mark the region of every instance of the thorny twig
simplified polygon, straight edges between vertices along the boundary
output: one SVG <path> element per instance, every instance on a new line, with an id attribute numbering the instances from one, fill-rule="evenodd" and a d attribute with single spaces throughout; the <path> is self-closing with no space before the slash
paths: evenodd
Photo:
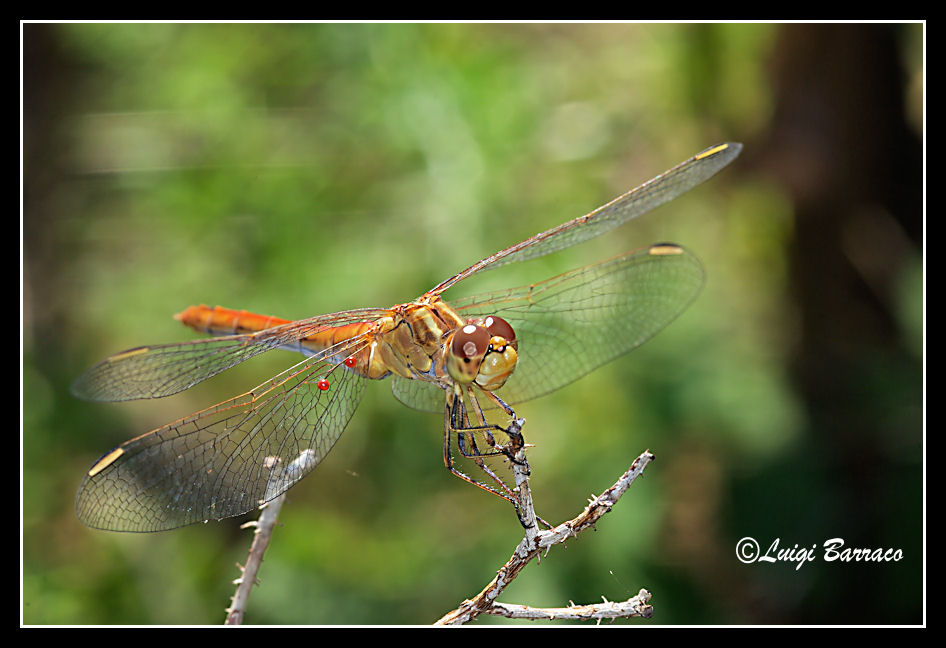
<path id="1" fill-rule="evenodd" d="M 648 618 L 654 613 L 649 603 L 651 594 L 645 589 L 625 601 L 570 606 L 561 608 L 540 608 L 499 602 L 495 600 L 532 559 L 592 526 L 613 506 L 654 457 L 648 450 L 642 453 L 616 482 L 599 496 L 593 496 L 583 511 L 574 518 L 547 530 L 539 530 L 528 480 L 530 470 L 525 455 L 525 447 L 519 432 L 525 420 L 517 418 L 510 427 L 512 466 L 516 487 L 519 519 L 525 530 L 524 536 L 508 561 L 499 569 L 495 578 L 473 599 L 464 601 L 460 606 L 437 621 L 436 625 L 465 624 L 483 613 L 530 620 L 546 619 L 598 620 L 637 616 Z M 284 494 L 263 506 L 258 520 L 246 523 L 244 527 L 255 527 L 254 537 L 245 566 L 240 567 L 243 575 L 234 581 L 238 586 L 227 614 L 225 625 L 238 625 L 242 623 L 249 596 L 283 502 Z"/>
<path id="2" fill-rule="evenodd" d="M 255 527 L 254 536 L 245 566 L 238 566 L 243 574 L 233 582 L 237 587 L 231 606 L 226 610 L 227 614 L 225 625 L 241 625 L 252 586 L 257 582 L 256 575 L 262 562 L 263 555 L 269 543 L 280 510 L 285 500 L 285 493 L 265 504 L 261 507 L 262 511 L 258 520 L 248 522 L 240 528 Z"/>
<path id="3" fill-rule="evenodd" d="M 511 463 L 518 491 L 519 515 L 525 529 L 525 535 L 505 565 L 499 569 L 495 578 L 474 598 L 463 602 L 459 607 L 445 615 L 434 624 L 439 625 L 465 624 L 483 612 L 503 614 L 502 610 L 525 609 L 536 609 L 500 604 L 496 600 L 499 595 L 529 562 L 554 545 L 560 543 L 590 527 L 612 507 L 635 479 L 639 476 L 654 457 L 648 450 L 642 453 L 616 482 L 599 496 L 593 497 L 586 508 L 577 516 L 549 530 L 540 531 L 535 523 L 536 517 L 528 484 L 529 468 L 525 458 L 524 447 L 520 444 Z M 614 618 L 618 616 L 652 616 L 652 607 L 646 603 L 650 598 L 650 593 L 642 589 L 638 595 L 618 605 L 624 614 L 614 615 L 615 608 L 607 610 L 598 603 L 594 610 L 596 614 L 579 618 Z M 518 433 L 523 420 L 514 421 L 514 432 Z M 576 606 L 588 611 L 590 606 Z"/>
<path id="4" fill-rule="evenodd" d="M 653 608 L 648 603 L 652 595 L 646 589 L 641 589 L 637 595 L 621 602 L 613 602 L 605 600 L 601 603 L 584 605 L 571 605 L 559 608 L 543 608 L 496 602 L 484 612 L 487 614 L 502 616 L 509 618 L 535 620 L 597 620 L 623 618 L 637 616 L 649 618 L 653 615 Z"/>

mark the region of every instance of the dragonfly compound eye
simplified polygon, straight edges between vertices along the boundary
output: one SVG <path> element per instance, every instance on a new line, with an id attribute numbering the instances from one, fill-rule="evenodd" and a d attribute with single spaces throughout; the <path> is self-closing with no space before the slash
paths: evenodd
<path id="1" fill-rule="evenodd" d="M 469 384 L 475 380 L 481 363 L 489 348 L 491 336 L 488 330 L 475 324 L 466 324 L 451 335 L 446 350 L 446 364 L 448 372 L 455 381 L 464 384 Z"/>
<path id="2" fill-rule="evenodd" d="M 488 391 L 493 391 L 503 386 L 515 370 L 518 359 L 517 351 L 518 345 L 515 333 L 511 325 L 500 317 L 488 316 L 483 322 L 491 337 L 488 351 L 480 365 L 475 380 L 476 384 Z"/>
<path id="3" fill-rule="evenodd" d="M 502 338 L 505 343 L 516 347 L 516 336 L 513 327 L 504 319 L 494 316 L 488 316 L 483 320 L 483 325 L 490 334 L 492 344 L 492 338 Z"/>
<path id="4" fill-rule="evenodd" d="M 447 370 L 456 381 L 462 384 L 474 383 L 488 391 L 493 391 L 503 386 L 515 369 L 518 360 L 516 335 L 511 325 L 500 317 L 490 316 L 482 319 L 478 318 L 470 319 L 466 325 L 453 333 L 447 348 L 446 359 Z"/>

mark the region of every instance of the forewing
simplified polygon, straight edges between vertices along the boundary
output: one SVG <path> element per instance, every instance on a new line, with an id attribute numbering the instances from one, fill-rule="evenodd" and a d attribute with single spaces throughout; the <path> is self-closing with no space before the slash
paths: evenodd
<path id="1" fill-rule="evenodd" d="M 452 277 L 433 289 L 432 293 L 439 294 L 460 281 L 482 270 L 496 268 L 511 262 L 527 260 L 554 252 L 601 235 L 650 210 L 677 197 L 710 178 L 736 158 L 743 147 L 738 143 L 726 143 L 709 148 L 591 212 L 543 232 L 492 255 Z"/>
<path id="2" fill-rule="evenodd" d="M 111 356 L 82 374 L 72 385 L 72 393 L 76 396 L 91 401 L 119 401 L 164 397 L 183 391 L 215 375 L 263 352 L 278 348 L 291 348 L 304 338 L 327 328 L 357 322 L 374 320 L 389 312 L 381 309 L 361 309 L 324 315 L 292 322 L 250 334 L 224 336 L 186 342 L 139 347 Z"/>

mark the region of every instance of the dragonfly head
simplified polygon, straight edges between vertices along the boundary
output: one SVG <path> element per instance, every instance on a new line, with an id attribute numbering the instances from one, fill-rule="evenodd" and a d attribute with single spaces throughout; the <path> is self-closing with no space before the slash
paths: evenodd
<path id="1" fill-rule="evenodd" d="M 468 384 L 475 383 L 487 391 L 499 389 L 513 373 L 518 359 L 515 333 L 511 325 L 501 318 L 490 316 L 482 319 L 472 319 L 449 334 L 445 346 L 446 368 L 451 377 L 460 384 Z"/>

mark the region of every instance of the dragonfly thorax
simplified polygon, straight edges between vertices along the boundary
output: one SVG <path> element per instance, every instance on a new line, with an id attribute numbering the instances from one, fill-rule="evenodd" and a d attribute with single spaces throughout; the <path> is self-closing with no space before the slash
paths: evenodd
<path id="1" fill-rule="evenodd" d="M 473 318 L 463 319 L 445 303 L 438 299 L 428 303 L 412 303 L 393 309 L 392 315 L 378 322 L 374 340 L 357 364 L 361 373 L 370 378 L 379 378 L 392 373 L 408 378 L 429 381 L 445 386 L 452 382 L 464 385 L 475 384 L 489 392 L 500 388 L 512 374 L 517 364 L 517 344 L 512 326 L 499 317 Z"/>

